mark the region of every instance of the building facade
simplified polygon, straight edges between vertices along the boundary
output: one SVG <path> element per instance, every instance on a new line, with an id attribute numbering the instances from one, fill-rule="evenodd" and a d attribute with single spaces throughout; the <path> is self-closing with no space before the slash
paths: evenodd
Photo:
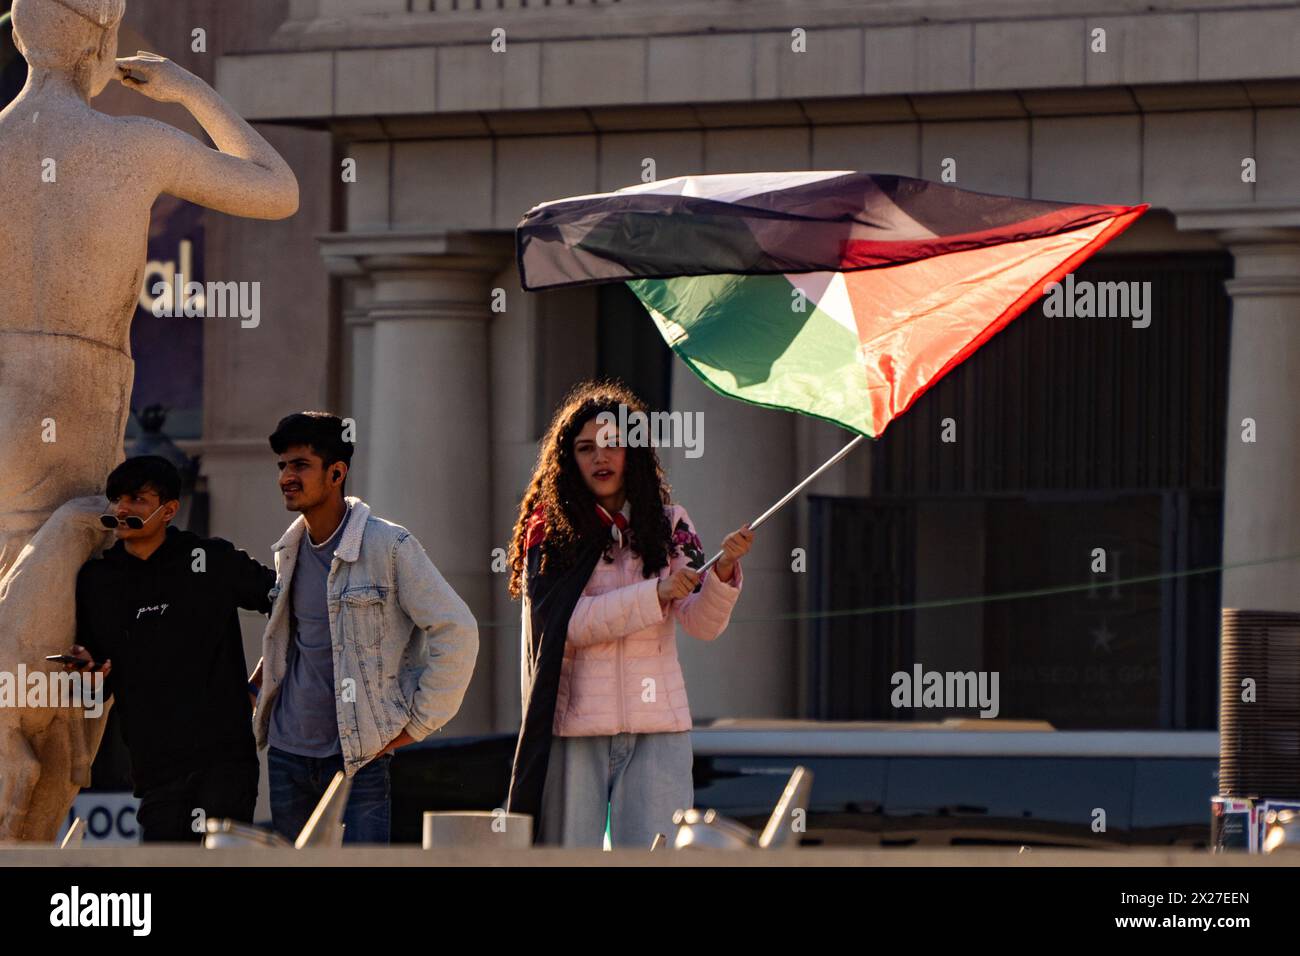
<path id="1" fill-rule="evenodd" d="M 1300 610 L 1289 555 L 1300 549 L 1300 421 L 1293 413 L 1300 328 L 1300 9 L 1290 3 L 1184 0 L 1151 7 L 1131 0 L 777 3 L 760 0 L 480 0 L 231 0 L 227 3 L 132 0 L 128 23 L 145 45 L 202 74 L 282 151 L 302 181 L 302 211 L 285 224 L 204 217 L 206 277 L 262 283 L 263 321 L 253 330 L 226 319 L 204 319 L 202 431 L 187 448 L 201 455 L 211 501 L 211 528 L 266 560 L 285 523 L 266 437 L 284 412 L 325 405 L 358 423 L 358 452 L 348 489 L 414 532 L 484 625 L 478 670 L 452 734 L 514 729 L 519 716 L 517 615 L 500 563 L 550 410 L 573 382 L 599 373 L 624 377 L 658 407 L 704 412 L 704 456 L 664 453 L 674 488 L 711 548 L 852 437 L 827 424 L 727 400 L 710 391 L 667 352 L 630 296 L 615 288 L 523 293 L 513 263 L 512 228 L 535 203 L 679 175 L 763 170 L 852 169 L 949 181 L 965 189 L 1053 200 L 1152 204 L 1149 212 L 1079 273 L 1083 279 L 1150 282 L 1152 322 L 1048 317 L 1037 306 L 924 397 L 881 440 L 855 452 L 762 529 L 746 567 L 746 593 L 727 637 L 714 645 L 680 644 L 696 717 L 922 718 L 890 707 L 890 675 L 904 668 L 1000 671 L 1004 716 L 1046 718 L 1063 727 L 1214 727 L 1219 606 Z M 250 618 L 246 638 L 255 661 L 260 627 Z M 1092 564 L 1098 547 L 1112 559 L 1102 572 Z"/>

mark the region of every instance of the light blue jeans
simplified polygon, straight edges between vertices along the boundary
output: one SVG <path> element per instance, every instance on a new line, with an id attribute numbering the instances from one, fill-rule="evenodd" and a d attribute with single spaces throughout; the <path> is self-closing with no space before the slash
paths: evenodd
<path id="1" fill-rule="evenodd" d="M 611 842 L 613 848 L 649 848 L 656 833 L 662 833 L 671 840 L 676 829 L 671 819 L 675 811 L 693 807 L 692 750 L 689 731 L 676 733 L 619 734 L 613 736 L 553 737 L 539 823 L 540 843 L 570 847 L 602 848 L 608 811 Z"/>

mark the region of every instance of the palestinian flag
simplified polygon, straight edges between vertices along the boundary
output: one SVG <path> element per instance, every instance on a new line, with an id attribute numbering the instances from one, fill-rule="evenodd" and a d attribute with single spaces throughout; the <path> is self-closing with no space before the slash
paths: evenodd
<path id="1" fill-rule="evenodd" d="M 1048 283 L 1059 281 L 1132 223 L 1148 207 L 1036 201 L 978 193 L 918 179 L 843 171 L 815 171 L 689 176 L 545 203 L 530 210 L 517 228 L 517 257 L 523 288 L 533 290 L 625 280 L 648 310 L 671 348 L 713 388 L 733 398 L 825 419 L 874 438 L 925 391 L 1040 297 Z"/>

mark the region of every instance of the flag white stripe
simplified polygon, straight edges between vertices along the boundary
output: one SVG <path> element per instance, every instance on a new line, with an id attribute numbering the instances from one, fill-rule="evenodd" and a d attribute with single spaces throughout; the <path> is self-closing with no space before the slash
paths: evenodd
<path id="1" fill-rule="evenodd" d="M 854 173 L 847 170 L 829 171 L 803 171 L 718 174 L 685 176 L 629 186 L 610 192 L 571 197 L 544 202 L 532 208 L 539 209 L 558 203 L 605 198 L 628 195 L 659 195 L 701 198 L 722 202 L 738 202 L 750 196 L 804 185 Z"/>

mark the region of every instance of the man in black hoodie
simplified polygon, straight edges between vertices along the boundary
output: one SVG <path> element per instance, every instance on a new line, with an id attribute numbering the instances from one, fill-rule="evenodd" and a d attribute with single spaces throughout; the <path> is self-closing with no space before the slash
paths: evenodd
<path id="1" fill-rule="evenodd" d="M 222 539 L 207 539 L 168 526 L 179 508 L 180 476 L 166 459 L 148 456 L 127 460 L 108 476 L 106 493 L 111 509 L 104 523 L 117 522 L 115 545 L 81 569 L 76 588 L 78 642 L 69 653 L 93 669 L 102 661 L 106 693 L 113 695 L 140 805 L 136 816 L 146 843 L 200 840 L 206 818 L 229 818 L 251 823 L 256 801 L 259 768 L 251 726 L 251 700 L 237 608 L 269 613 L 275 573 Z"/>

